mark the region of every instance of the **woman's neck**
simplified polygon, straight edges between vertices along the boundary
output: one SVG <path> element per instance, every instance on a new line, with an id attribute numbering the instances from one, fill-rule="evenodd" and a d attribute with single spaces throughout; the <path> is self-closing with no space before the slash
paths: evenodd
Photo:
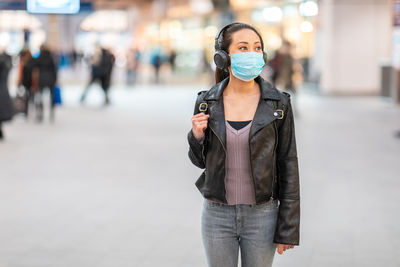
<path id="1" fill-rule="evenodd" d="M 231 74 L 229 80 L 229 82 L 223 93 L 224 96 L 233 96 L 244 97 L 254 95 L 256 95 L 260 93 L 259 87 L 257 83 L 254 79 L 250 81 L 244 81 L 237 78 Z"/>

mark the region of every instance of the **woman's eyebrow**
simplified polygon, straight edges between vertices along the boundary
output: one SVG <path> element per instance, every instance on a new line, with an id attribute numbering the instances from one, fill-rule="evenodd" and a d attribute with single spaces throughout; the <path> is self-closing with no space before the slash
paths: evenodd
<path id="1" fill-rule="evenodd" d="M 245 41 L 241 41 L 236 44 L 238 44 L 242 43 L 246 44 L 250 44 L 249 43 Z M 260 41 L 256 41 L 255 43 L 254 41 L 254 44 L 261 43 Z"/>

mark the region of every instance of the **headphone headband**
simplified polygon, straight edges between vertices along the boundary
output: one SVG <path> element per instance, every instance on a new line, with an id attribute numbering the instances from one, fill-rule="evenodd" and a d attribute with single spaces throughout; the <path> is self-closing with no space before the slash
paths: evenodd
<path id="1" fill-rule="evenodd" d="M 219 30 L 215 38 L 215 50 L 221 50 L 221 45 L 220 47 L 222 40 L 221 42 L 220 38 L 224 30 L 230 27 L 235 24 L 240 24 L 235 22 L 236 23 L 231 23 L 226 25 Z"/>
<path id="2" fill-rule="evenodd" d="M 258 34 L 259 34 L 257 30 L 252 26 L 247 24 L 238 22 L 234 22 L 226 25 L 219 30 L 215 38 L 215 49 L 216 51 L 221 50 L 221 46 L 223 38 L 221 38 L 221 36 L 223 37 L 223 32 L 228 28 L 232 26 L 238 24 L 236 25 L 244 24 L 242 25 L 246 25 L 249 27 Z M 264 45 L 261 35 L 260 38 L 261 43 L 262 47 L 263 52 L 264 50 Z"/>

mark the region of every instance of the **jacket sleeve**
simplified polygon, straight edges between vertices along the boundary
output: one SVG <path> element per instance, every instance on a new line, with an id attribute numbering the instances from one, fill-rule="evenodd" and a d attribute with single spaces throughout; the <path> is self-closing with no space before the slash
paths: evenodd
<path id="1" fill-rule="evenodd" d="M 189 158 L 194 165 L 202 169 L 205 169 L 205 158 L 203 153 L 204 147 L 204 137 L 200 140 L 196 139 L 196 138 L 193 133 L 192 128 L 188 133 L 187 137 L 189 145 L 189 149 L 188 154 Z M 194 115 L 200 112 L 199 110 L 199 106 L 201 101 L 201 94 L 199 94 L 196 101 L 193 115 Z"/>
<path id="2" fill-rule="evenodd" d="M 299 245 L 300 219 L 300 199 L 299 176 L 297 152 L 296 144 L 294 118 L 290 98 L 288 95 L 286 107 L 284 111 L 284 117 L 279 128 L 278 133 L 277 161 L 278 171 L 278 187 L 280 205 L 279 206 L 277 224 L 274 236 L 274 243 L 295 245 Z"/>

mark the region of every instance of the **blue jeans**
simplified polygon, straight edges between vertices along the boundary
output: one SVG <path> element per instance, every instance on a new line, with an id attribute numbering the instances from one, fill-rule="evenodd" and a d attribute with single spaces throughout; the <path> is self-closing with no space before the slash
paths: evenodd
<path id="1" fill-rule="evenodd" d="M 237 267 L 238 263 L 238 253 L 240 249 L 242 267 L 265 267 L 272 266 L 274 256 L 277 245 L 273 241 L 279 207 L 278 200 L 271 201 L 257 205 L 247 205 L 243 204 L 237 205 L 229 205 L 204 199 L 203 209 L 201 219 L 201 227 L 203 243 L 205 250 L 209 267 Z"/>

